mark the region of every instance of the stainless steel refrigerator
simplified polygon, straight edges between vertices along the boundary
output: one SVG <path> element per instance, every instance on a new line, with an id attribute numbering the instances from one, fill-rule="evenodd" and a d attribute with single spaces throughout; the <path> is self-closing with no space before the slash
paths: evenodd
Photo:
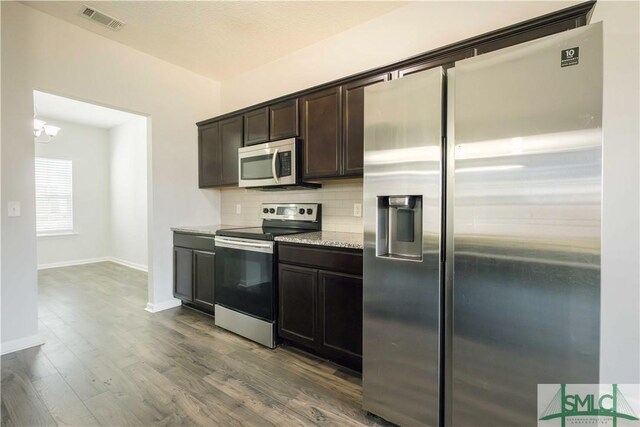
<path id="1" fill-rule="evenodd" d="M 365 88 L 364 255 L 363 408 L 400 425 L 507 426 L 536 425 L 538 383 L 597 383 L 599 378 L 602 109 L 602 26 L 595 24 L 461 61 L 448 70 L 438 68 Z"/>

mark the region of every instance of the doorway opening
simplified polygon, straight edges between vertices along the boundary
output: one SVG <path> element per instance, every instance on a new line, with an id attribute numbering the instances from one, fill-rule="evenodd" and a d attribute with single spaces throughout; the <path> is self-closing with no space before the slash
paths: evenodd
<path id="1" fill-rule="evenodd" d="M 144 300 L 139 306 L 146 306 L 149 237 L 148 239 L 148 117 L 38 91 L 33 91 L 36 192 L 36 222 L 38 267 L 40 279 L 51 269 L 65 267 L 77 272 L 68 276 L 76 279 L 85 274 L 98 272 L 107 268 L 137 278 L 131 280 L 141 283 L 139 293 Z M 110 281 L 108 274 L 103 280 Z"/>

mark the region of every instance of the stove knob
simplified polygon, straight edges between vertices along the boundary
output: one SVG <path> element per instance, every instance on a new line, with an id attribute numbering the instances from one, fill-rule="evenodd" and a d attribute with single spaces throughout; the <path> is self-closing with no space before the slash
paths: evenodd
<path id="1" fill-rule="evenodd" d="M 306 213 L 310 215 L 313 213 L 313 210 L 310 208 L 306 210 Z"/>
<path id="2" fill-rule="evenodd" d="M 299 210 L 299 214 L 302 215 L 305 213 L 305 209 L 301 208 Z"/>
<path id="3" fill-rule="evenodd" d="M 269 213 L 273 214 L 275 213 L 275 209 L 274 208 L 270 208 L 269 211 Z"/>
<path id="4" fill-rule="evenodd" d="M 269 213 L 269 209 L 267 208 L 263 208 L 263 213 L 265 214 Z"/>

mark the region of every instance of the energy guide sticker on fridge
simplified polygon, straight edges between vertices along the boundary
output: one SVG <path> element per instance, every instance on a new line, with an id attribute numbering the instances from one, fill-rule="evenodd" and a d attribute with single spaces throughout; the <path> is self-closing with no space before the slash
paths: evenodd
<path id="1" fill-rule="evenodd" d="M 579 63 L 579 47 L 573 47 L 573 48 L 562 50 L 561 55 L 561 67 L 576 65 Z"/>

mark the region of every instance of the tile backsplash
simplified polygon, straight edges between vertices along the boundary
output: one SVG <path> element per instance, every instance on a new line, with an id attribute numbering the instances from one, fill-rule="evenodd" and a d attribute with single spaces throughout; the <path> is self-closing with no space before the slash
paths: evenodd
<path id="1" fill-rule="evenodd" d="M 261 224 L 260 213 L 261 203 L 322 203 L 322 229 L 326 231 L 338 231 L 363 233 L 362 217 L 353 216 L 355 203 L 362 204 L 363 196 L 363 188 L 362 183 L 331 183 L 323 184 L 322 188 L 310 190 L 272 191 L 263 191 L 242 189 L 226 190 L 221 191 L 221 220 L 223 224 L 252 226 Z M 241 212 L 237 215 L 236 210 L 239 203 Z"/>

